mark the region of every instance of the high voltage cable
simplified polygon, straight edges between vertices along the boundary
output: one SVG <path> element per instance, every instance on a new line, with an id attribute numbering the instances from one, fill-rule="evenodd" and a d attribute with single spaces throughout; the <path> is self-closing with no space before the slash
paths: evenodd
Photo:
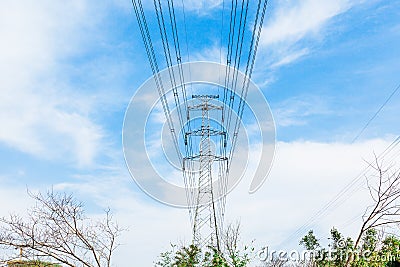
<path id="1" fill-rule="evenodd" d="M 168 104 L 160 75 L 159 70 L 151 40 L 147 24 L 142 5 L 140 0 L 136 4 L 136 1 L 132 0 L 135 12 L 147 54 L 152 70 L 163 108 L 172 137 L 175 148 L 178 155 L 178 159 L 182 162 L 182 157 L 180 152 L 176 134 Z M 179 98 L 177 94 L 177 89 L 174 71 L 170 68 L 172 65 L 172 59 L 170 54 L 170 50 L 168 42 L 168 37 L 162 12 L 162 6 L 159 1 L 160 13 L 158 15 L 157 2 L 154 0 L 154 4 L 159 25 L 165 55 L 173 91 L 178 114 L 180 120 L 181 128 L 184 125 L 182 112 L 180 109 L 180 105 Z M 194 202 L 193 196 L 191 199 L 188 189 L 186 192 L 188 201 L 191 206 Z M 189 180 L 184 174 L 184 182 L 187 189 L 188 181 L 194 180 L 189 177 Z M 192 150 L 191 139 L 189 142 L 190 146 L 187 148 L 187 152 Z M 181 84 L 184 84 L 182 75 L 181 77 Z M 190 208 L 189 211 L 190 217 L 192 218 L 191 214 Z"/>
<path id="2" fill-rule="evenodd" d="M 181 106 L 179 95 L 177 89 L 178 89 L 175 72 L 173 66 L 173 62 L 168 38 L 168 34 L 165 23 L 161 1 L 153 1 L 162 42 L 167 66 L 176 107 L 180 125 L 180 129 L 185 129 L 185 121 Z M 168 2 L 168 8 L 172 31 L 173 35 L 174 47 L 178 65 L 179 77 L 182 90 L 183 100 L 187 112 L 186 91 L 183 73 L 178 34 L 176 23 L 173 1 L 172 0 Z M 188 185 L 193 180 L 191 172 L 187 178 L 185 171 L 184 174 L 184 182 L 187 189 L 186 192 L 189 205 L 193 205 L 194 201 L 194 197 L 190 197 L 191 193 Z M 185 147 L 186 155 L 192 154 L 192 143 L 189 139 L 189 145 Z M 138 19 L 140 29 L 146 29 L 142 24 L 145 19 L 143 11 L 142 12 L 142 17 Z M 146 44 L 150 43 L 151 41 L 149 34 L 143 34 L 142 36 Z M 155 66 L 156 62 L 155 57 L 150 56 L 149 59 L 151 66 Z M 177 141 L 176 143 L 176 149 L 178 154 L 178 158 L 182 160 Z M 165 115 L 172 123 L 172 119 L 169 112 Z M 136 4 L 134 1 L 135 14 L 138 14 Z M 187 121 L 187 127 L 190 132 L 190 121 Z M 150 54 L 155 52 L 146 47 L 147 51 L 150 50 Z M 176 134 L 174 130 L 172 131 L 175 139 L 176 138 Z M 153 76 L 155 71 L 159 71 L 157 66 L 156 70 L 153 70 Z M 138 3 L 141 7 L 141 2 Z M 158 80 L 161 84 L 161 79 Z M 191 213 L 190 208 L 188 213 Z M 165 104 L 166 102 L 166 96 L 165 99 Z"/>
<path id="3" fill-rule="evenodd" d="M 235 122 L 235 127 L 233 133 L 232 148 L 228 160 L 230 164 L 234 153 L 236 146 L 240 125 L 242 119 L 246 100 L 250 84 L 258 47 L 261 33 L 264 19 L 266 13 L 266 9 L 268 5 L 268 0 L 264 0 L 263 6 L 258 26 L 257 34 L 255 38 L 257 24 L 260 8 L 261 0 L 259 0 L 257 9 L 256 18 L 253 30 L 252 38 L 248 56 L 248 60 L 246 66 L 242 89 L 238 108 L 238 115 Z"/>
<path id="4" fill-rule="evenodd" d="M 226 173 L 222 175 L 224 180 L 223 183 L 223 196 L 221 199 L 222 213 L 225 213 L 225 208 L 228 179 L 229 170 L 236 144 L 239 125 L 238 120 L 241 120 L 243 116 L 244 105 L 247 94 L 256 56 L 262 27 L 268 3 L 268 0 L 265 0 L 263 6 L 260 17 L 261 4 L 262 0 L 258 1 L 256 14 L 248 56 L 245 74 L 245 79 L 243 82 L 237 114 L 237 118 L 235 123 L 235 127 L 233 132 L 232 143 L 230 150 L 226 169 Z M 232 1 L 231 7 L 230 24 L 228 38 L 228 44 L 227 61 L 225 75 L 225 82 L 223 104 L 227 106 L 227 99 L 230 76 L 230 66 L 232 62 L 232 55 L 235 35 L 235 31 L 237 7 L 237 2 Z M 248 2 L 247 0 L 245 15 L 243 21 L 244 1 L 243 0 L 242 5 L 238 32 L 237 37 L 238 41 L 236 45 L 235 56 L 234 72 L 239 72 L 241 52 L 243 43 L 245 27 L 247 18 Z M 232 91 L 236 92 L 236 79 L 234 75 L 232 80 L 232 84 L 229 107 L 230 108 L 229 113 L 233 111 L 233 99 Z M 230 127 L 231 114 L 226 118 L 224 108 L 221 129 L 225 123 L 226 125 L 225 130 L 230 130 L 226 127 Z"/>
<path id="5" fill-rule="evenodd" d="M 176 59 L 177 63 L 180 82 L 181 91 L 183 99 L 183 103 L 185 108 L 185 113 L 188 113 L 188 108 L 186 90 L 185 80 L 184 75 L 182 64 L 182 57 L 180 49 L 178 29 L 177 27 L 175 11 L 174 2 L 173 0 L 167 0 L 169 15 L 171 28 L 174 44 Z M 187 186 L 189 183 L 193 189 L 194 185 L 193 162 L 191 162 L 190 168 L 189 177 L 186 176 L 186 171 L 183 172 L 184 178 L 186 181 L 185 188 L 186 186 L 187 198 L 190 206 L 194 205 L 195 197 L 192 189 Z M 186 157 L 192 156 L 193 152 L 191 136 L 187 136 L 188 142 L 187 140 L 188 145 L 185 145 Z M 184 132 L 191 132 L 191 123 L 189 118 L 187 115 L 186 120 L 186 128 L 184 123 L 182 124 L 181 129 L 184 129 Z M 183 10 L 184 16 L 185 20 L 185 14 L 183 0 L 182 3 Z M 187 42 L 186 20 L 185 22 L 186 42 Z M 192 218 L 192 211 L 193 210 L 189 209 L 189 214 Z M 186 43 L 187 48 L 188 56 L 189 56 L 188 44 Z"/>
<path id="6" fill-rule="evenodd" d="M 233 42 L 235 33 L 236 15 L 237 6 L 238 0 L 234 1 L 235 0 L 232 0 L 231 3 L 230 22 L 228 38 L 227 61 L 226 60 L 225 77 L 224 90 L 223 101 L 222 120 L 222 125 L 226 124 L 225 119 L 225 109 L 228 91 L 228 87 L 230 74 L 230 69 L 232 53 Z"/>
<path id="7" fill-rule="evenodd" d="M 175 130 L 170 111 L 166 97 L 164 88 L 163 83 L 161 77 L 159 73 L 159 68 L 157 62 L 148 27 L 143 8 L 141 0 L 132 0 L 132 3 L 137 20 L 146 51 L 147 56 L 152 70 L 153 75 L 160 98 L 169 129 L 173 140 L 174 146 L 178 155 L 178 159 L 182 162 L 182 157 L 180 153 L 179 147 Z"/>
<path id="8" fill-rule="evenodd" d="M 400 83 L 389 96 L 386 100 L 376 112 L 368 121 L 358 134 L 355 137 L 352 141 L 351 143 L 354 143 L 361 135 L 369 125 L 377 116 L 386 105 L 391 99 L 394 95 L 400 88 Z"/>
<path id="9" fill-rule="evenodd" d="M 261 4 L 262 0 L 259 0 L 258 2 L 255 20 L 254 27 L 252 33 L 252 35 L 246 67 L 245 77 L 245 81 L 248 79 L 250 82 L 252 70 L 254 66 L 255 57 L 257 51 L 259 38 L 261 31 L 264 18 L 268 1 L 266 0 L 264 2 L 263 10 L 262 11 L 261 18 L 259 17 L 261 8 Z M 229 173 L 229 170 L 233 153 L 234 152 L 237 138 L 237 123 L 235 123 L 235 129 L 233 133 L 231 149 L 229 154 L 228 161 L 227 173 Z M 249 85 L 244 82 L 241 93 L 238 113 L 237 120 L 239 120 L 240 112 L 243 116 L 241 105 L 242 101 L 244 101 L 247 95 L 247 90 Z M 225 186 L 224 191 L 226 195 L 227 187 L 227 181 L 224 182 Z M 231 63 L 230 56 L 228 52 L 227 63 Z M 228 80 L 229 84 L 229 77 L 230 73 L 228 71 L 226 79 Z M 226 122 L 227 126 L 230 122 L 227 118 Z M 229 43 L 228 45 L 228 50 L 233 50 L 229 48 Z M 234 19 L 233 25 L 235 22 L 235 15 L 233 21 Z M 255 37 L 257 31 L 257 39 Z M 233 108 L 233 105 L 230 111 L 231 112 Z M 224 178 L 227 179 L 228 175 Z M 230 35 L 234 35 L 234 32 Z M 234 66 L 238 68 L 240 66 Z M 258 33 L 257 30 L 257 25 L 258 27 Z M 232 18 L 232 11 L 231 16 Z M 233 0 L 232 3 L 233 6 Z"/>
<path id="10" fill-rule="evenodd" d="M 175 13 L 174 2 L 173 0 L 168 0 L 168 5 L 172 30 L 174 39 L 174 45 L 176 54 L 176 58 L 177 62 L 180 81 L 180 85 L 186 111 L 187 113 L 188 109 L 187 99 L 186 92 L 186 88 L 184 74 L 182 64 L 182 59 L 179 42 L 179 38 L 177 26 Z M 189 127 L 190 129 L 190 120 L 186 120 Z M 182 125 L 183 130 L 184 129 L 184 125 Z"/>
<path id="11" fill-rule="evenodd" d="M 175 74 L 172 68 L 173 65 L 172 60 L 168 38 L 167 30 L 166 30 L 164 17 L 161 2 L 162 1 L 158 0 L 158 7 L 157 6 L 157 1 L 154 0 L 154 5 L 156 13 L 158 25 L 159 27 L 162 43 L 164 51 L 167 67 L 170 79 L 170 81 L 176 108 L 177 109 L 180 125 L 181 130 L 184 125 L 184 121 L 181 108 L 180 107 L 180 101 L 179 96 L 177 90 L 177 85 L 176 81 Z"/>
<path id="12" fill-rule="evenodd" d="M 232 55 L 233 43 L 235 34 L 235 30 L 237 9 L 238 0 L 232 0 L 231 3 L 230 19 L 227 49 L 227 54 L 225 72 L 223 100 L 222 106 L 223 106 L 222 112 L 221 123 L 220 128 L 221 126 L 221 131 L 226 131 L 228 134 L 228 130 L 225 125 L 228 123 L 226 119 L 225 111 L 227 103 L 228 88 L 231 68 L 230 70 Z M 224 214 L 226 199 L 227 182 L 229 170 L 228 169 L 228 164 L 224 170 L 219 178 L 223 179 L 221 183 L 222 187 L 221 207 L 222 206 L 221 214 Z M 226 157 L 226 146 L 223 146 L 223 156 Z"/>
<path id="13" fill-rule="evenodd" d="M 223 228 L 224 216 L 224 208 L 222 205 L 224 197 L 225 199 L 225 194 L 223 190 L 224 186 L 223 182 L 225 181 L 223 176 L 226 175 L 225 167 L 222 161 L 218 161 L 218 179 L 219 191 L 218 189 L 219 196 L 219 200 L 217 204 L 221 207 L 217 210 L 219 210 L 219 214 L 218 214 L 220 222 L 220 226 L 219 232 L 222 233 L 224 232 Z M 224 26 L 225 0 L 223 0 L 222 4 L 221 17 L 220 41 L 219 58 L 220 65 L 222 63 L 223 32 Z M 219 153 L 224 159 L 226 156 L 226 147 L 224 144 L 226 140 L 226 135 L 219 142 Z M 220 131 L 223 132 L 223 111 L 222 109 L 221 116 Z M 221 69 L 219 72 L 219 84 L 221 84 Z M 220 91 L 220 87 L 218 85 L 218 96 Z"/>
<path id="14" fill-rule="evenodd" d="M 194 204 L 194 195 L 193 191 L 194 185 L 194 180 L 195 176 L 193 171 L 189 172 L 189 178 L 185 170 L 183 173 L 186 189 L 187 198 L 189 206 L 189 215 L 192 225 L 193 221 L 192 207 Z M 187 56 L 188 63 L 190 62 L 190 58 L 188 40 L 188 36 L 186 20 L 186 16 L 184 0 L 181 0 L 182 6 L 182 10 L 184 23 L 185 37 Z M 193 155 L 193 150 L 192 139 L 190 136 L 188 139 L 188 148 L 186 148 L 186 156 Z M 186 104 L 187 122 L 187 126 L 189 133 L 191 130 L 191 122 L 188 111 L 188 107 Z M 190 170 L 194 170 L 194 162 L 190 160 Z M 189 72 L 189 80 L 191 80 L 191 69 L 190 65 L 188 66 Z M 185 82 L 181 85 L 185 87 Z M 190 84 L 190 88 L 192 89 L 192 84 Z M 185 95 L 183 99 L 187 100 Z M 183 88 L 186 92 L 186 88 L 182 87 Z M 182 65 L 180 61 L 180 66 Z M 189 184 L 189 186 L 186 185 Z"/>
<path id="15" fill-rule="evenodd" d="M 245 14 L 243 18 L 244 1 L 242 1 L 239 26 L 236 46 L 235 53 L 234 72 L 233 72 L 231 91 L 229 101 L 229 111 L 227 119 L 227 131 L 229 131 L 230 127 L 231 119 L 235 96 L 239 69 L 244 39 L 245 30 L 247 19 L 249 0 L 246 1 Z"/>
<path id="16" fill-rule="evenodd" d="M 240 66 L 240 62 L 242 51 L 247 20 L 248 10 L 249 1 L 247 0 L 245 6 L 244 2 L 246 1 L 242 0 L 240 15 L 239 23 L 239 27 L 237 36 L 237 40 L 235 52 L 234 70 L 232 80 L 232 85 L 229 100 L 228 109 L 228 113 L 226 117 L 225 126 L 226 131 L 229 132 L 231 122 L 235 96 L 238 73 Z M 226 167 L 226 171 L 221 178 L 223 178 L 222 189 L 224 196 L 222 200 L 222 213 L 225 214 L 225 208 L 227 189 L 229 169 L 229 157 L 228 162 Z M 227 90 L 229 85 L 230 71 L 227 74 L 225 86 Z M 233 39 L 235 31 L 233 31 L 232 38 Z M 228 62 L 231 63 L 231 57 Z M 244 17 L 243 15 L 244 9 L 245 11 Z M 232 47 L 231 49 L 231 55 L 232 53 Z M 236 19 L 236 16 L 233 17 Z"/>

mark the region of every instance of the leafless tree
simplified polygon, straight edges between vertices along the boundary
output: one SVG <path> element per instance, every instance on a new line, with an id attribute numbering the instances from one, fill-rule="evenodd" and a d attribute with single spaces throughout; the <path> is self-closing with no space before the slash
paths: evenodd
<path id="1" fill-rule="evenodd" d="M 72 195 L 61 194 L 51 191 L 44 194 L 35 194 L 29 193 L 35 202 L 35 205 L 29 210 L 26 218 L 15 214 L 6 217 L 0 218 L 0 246 L 4 248 L 18 248 L 22 249 L 22 257 L 29 259 L 37 259 L 52 260 L 68 266 L 105 267 L 111 266 L 111 260 L 114 250 L 118 247 L 117 238 L 121 232 L 119 226 L 114 222 L 109 210 L 105 211 L 105 218 L 97 220 L 92 220 L 85 217 L 82 203 L 75 200 Z"/>
<path id="2" fill-rule="evenodd" d="M 367 232 L 368 230 L 383 227 L 393 226 L 400 223 L 400 202 L 399 204 L 400 196 L 400 171 L 392 166 L 384 168 L 382 161 L 379 161 L 377 157 L 375 157 L 375 161 L 369 164 L 376 174 L 369 177 L 367 179 L 368 188 L 373 201 L 373 204 L 367 208 L 363 216 L 363 223 L 361 227 L 355 243 L 354 244 L 354 249 L 358 248 L 363 237 Z M 349 256 L 346 266 L 350 266 L 353 259 Z"/>

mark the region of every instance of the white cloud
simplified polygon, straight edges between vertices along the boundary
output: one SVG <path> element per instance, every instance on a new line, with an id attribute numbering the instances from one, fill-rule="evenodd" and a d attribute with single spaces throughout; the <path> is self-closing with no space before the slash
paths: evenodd
<path id="1" fill-rule="evenodd" d="M 76 88 L 71 88 L 73 84 L 63 68 L 66 59 L 81 50 L 80 46 L 85 42 L 84 32 L 95 24 L 99 17 L 88 12 L 92 8 L 87 1 L 71 1 L 64 3 L 53 1 L 2 1 L 0 5 L 0 35 L 2 39 L 0 46 L 0 115 L 0 142 L 24 152 L 43 158 L 66 158 L 81 165 L 87 165 L 92 163 L 99 149 L 101 140 L 104 134 L 100 126 L 93 122 L 89 116 L 87 106 L 91 106 L 93 100 L 77 93 Z"/>
<path id="2" fill-rule="evenodd" d="M 288 55 L 284 56 L 281 57 L 278 62 L 274 62 L 270 67 L 274 69 L 280 67 L 284 65 L 290 64 L 290 63 L 295 61 L 303 56 L 307 55 L 309 53 L 309 49 L 305 48 L 298 51 L 294 51 L 293 53 L 289 53 Z"/>
<path id="3" fill-rule="evenodd" d="M 190 60 L 193 61 L 203 61 L 222 62 L 223 65 L 224 63 L 224 58 L 226 55 L 226 49 L 222 49 L 217 45 L 213 45 L 212 47 L 208 47 L 204 49 L 201 51 L 193 53 L 190 56 Z"/>
<path id="4" fill-rule="evenodd" d="M 275 121 L 278 126 L 287 127 L 289 126 L 304 125 L 308 123 L 308 118 L 313 115 L 324 115 L 328 114 L 332 112 L 326 103 L 327 99 L 323 97 L 319 97 L 310 95 L 299 97 L 293 97 L 283 101 L 276 106 L 273 110 Z"/>
<path id="5" fill-rule="evenodd" d="M 336 0 L 320 1 L 316 0 L 296 1 L 288 0 L 290 1 L 280 1 L 279 6 L 266 14 L 267 20 L 263 28 L 260 43 L 261 48 L 263 48 L 260 52 L 264 54 L 263 58 L 268 58 L 267 63 L 269 67 L 274 68 L 289 64 L 308 54 L 311 50 L 308 44 L 301 43 L 310 38 L 314 40 L 322 40 L 326 34 L 326 27 L 331 21 L 335 17 L 347 11 L 354 5 L 363 2 L 356 0 Z"/>
<path id="6" fill-rule="evenodd" d="M 215 9 L 220 8 L 223 2 L 222 0 L 185 0 L 184 3 L 185 10 L 192 11 L 190 12 L 195 12 L 199 15 L 204 15 L 208 14 L 209 11 Z M 177 5 L 182 5 L 180 4 L 184 2 L 179 1 L 178 0 Z"/>
<path id="7" fill-rule="evenodd" d="M 175 2 L 174 3 L 175 8 L 179 8 L 179 13 L 181 10 L 180 11 L 184 4 L 185 12 L 190 12 L 195 13 L 199 16 L 204 16 L 209 15 L 211 11 L 221 8 L 223 1 L 223 0 L 179 0 Z M 144 8 L 154 11 L 154 2 L 151 0 L 142 0 L 142 1 Z M 164 3 L 165 7 L 162 7 L 166 9 L 168 8 L 166 3 Z M 118 2 L 123 0 L 115 0 L 118 4 Z"/>
<path id="8" fill-rule="evenodd" d="M 318 34 L 321 29 L 328 23 L 330 19 L 348 10 L 352 5 L 354 1 L 346 0 L 331 0 L 327 1 L 307 0 L 302 2 L 292 1 L 288 1 L 284 4 L 280 5 L 264 28 L 262 34 L 261 45 L 267 45 L 284 42 L 291 42 L 293 43 L 308 35 Z"/>

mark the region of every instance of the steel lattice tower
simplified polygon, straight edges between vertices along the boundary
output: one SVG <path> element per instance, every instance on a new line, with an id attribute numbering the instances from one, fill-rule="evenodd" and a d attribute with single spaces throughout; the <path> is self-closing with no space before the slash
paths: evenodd
<path id="1" fill-rule="evenodd" d="M 199 246 L 210 245 L 220 251 L 220 235 L 222 231 L 228 180 L 228 175 L 237 140 L 256 56 L 268 0 L 248 1 L 242 1 L 241 5 L 232 3 L 230 13 L 225 72 L 225 77 L 220 74 L 220 81 L 224 80 L 224 94 L 221 102 L 224 107 L 213 104 L 213 100 L 220 97 L 212 95 L 196 95 L 192 96 L 199 104 L 188 107 L 185 83 L 189 85 L 187 77 L 192 75 L 189 66 L 189 75 L 185 74 L 180 45 L 174 1 L 154 1 L 154 8 L 168 72 L 169 78 L 160 76 L 160 67 L 152 36 L 144 10 L 142 0 L 131 0 L 154 79 L 154 85 L 158 92 L 165 117 L 179 161 L 183 160 L 182 165 L 190 216 L 193 227 L 193 243 Z M 201 128 L 191 130 L 190 113 L 194 111 L 201 112 Z M 216 124 L 209 115 L 212 110 L 221 111 L 221 119 L 217 119 L 219 131 L 211 127 Z M 173 94 L 174 105 L 168 105 L 166 86 L 170 81 Z M 186 25 L 185 7 L 182 6 L 186 37 L 187 58 L 190 62 L 189 49 Z M 238 84 L 238 75 L 241 64 L 243 67 L 243 72 L 246 78 Z M 248 31 L 249 20 L 248 15 L 254 13 L 254 21 L 252 30 Z M 182 148 L 179 142 L 182 133 L 185 145 L 185 157 L 182 157 Z M 257 2 L 256 10 L 249 10 L 250 3 Z M 231 133 L 229 145 L 227 149 L 227 130 Z M 176 107 L 177 115 L 174 120 L 171 112 Z M 223 44 L 223 25 L 222 21 L 221 30 L 221 44 Z M 248 52 L 245 51 L 247 45 L 243 45 L 245 40 L 249 41 Z M 236 119 L 232 118 L 232 111 L 236 113 Z M 219 146 L 219 150 L 213 149 L 212 145 Z M 193 143 L 198 146 L 193 153 Z M 175 127 L 175 122 L 179 122 L 179 128 Z M 180 129 L 179 135 L 174 129 Z M 240 97 L 235 97 L 240 91 Z M 225 121 L 225 107 L 227 107 Z M 183 118 L 187 112 L 187 119 Z M 193 141 L 194 137 L 199 140 Z M 244 68 L 244 59 L 246 63 Z"/>
<path id="2" fill-rule="evenodd" d="M 217 161 L 227 161 L 227 158 L 222 155 L 216 155 L 217 151 L 212 151 L 212 142 L 211 138 L 214 136 L 221 136 L 225 148 L 226 144 L 226 132 L 215 129 L 211 127 L 210 118 L 210 110 L 217 110 L 222 111 L 222 106 L 218 106 L 209 102 L 219 97 L 215 95 L 194 95 L 191 97 L 200 100 L 200 104 L 188 107 L 188 113 L 195 111 L 201 111 L 201 128 L 185 133 L 185 141 L 189 137 L 199 137 L 199 154 L 184 158 L 184 166 L 191 166 L 191 168 L 183 168 L 192 181 L 191 182 L 195 189 L 192 188 L 191 194 L 194 196 L 193 203 L 191 203 L 191 214 L 193 226 L 193 243 L 199 246 L 209 245 L 220 250 L 220 232 L 222 228 L 223 221 L 223 217 L 220 213 L 221 205 L 219 191 L 212 184 L 216 184 L 213 178 L 213 167 Z M 194 161 L 199 162 L 196 164 L 190 164 Z M 225 163 L 219 166 L 227 166 Z M 199 170 L 192 170 L 197 167 Z"/>

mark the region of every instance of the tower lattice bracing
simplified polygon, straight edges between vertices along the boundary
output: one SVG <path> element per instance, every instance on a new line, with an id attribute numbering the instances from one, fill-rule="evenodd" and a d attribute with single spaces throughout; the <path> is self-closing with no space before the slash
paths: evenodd
<path id="1" fill-rule="evenodd" d="M 190 210 L 193 228 L 193 243 L 199 246 L 209 245 L 220 250 L 220 231 L 222 230 L 223 218 L 223 214 L 221 214 L 221 206 L 222 204 L 220 183 L 218 173 L 226 173 L 226 163 L 227 159 L 224 155 L 217 155 L 217 149 L 213 148 L 216 144 L 212 139 L 214 136 L 222 144 L 226 143 L 226 132 L 213 128 L 211 124 L 210 113 L 213 110 L 222 111 L 222 106 L 218 106 L 211 103 L 212 100 L 219 97 L 212 95 L 196 95 L 192 96 L 201 102 L 196 105 L 188 107 L 189 113 L 197 111 L 201 113 L 201 127 L 185 134 L 187 138 L 193 138 L 197 137 L 199 140 L 199 149 L 198 154 L 185 158 L 185 174 L 191 186 L 188 193 L 191 197 Z M 220 170 L 221 166 L 225 170 Z"/>

